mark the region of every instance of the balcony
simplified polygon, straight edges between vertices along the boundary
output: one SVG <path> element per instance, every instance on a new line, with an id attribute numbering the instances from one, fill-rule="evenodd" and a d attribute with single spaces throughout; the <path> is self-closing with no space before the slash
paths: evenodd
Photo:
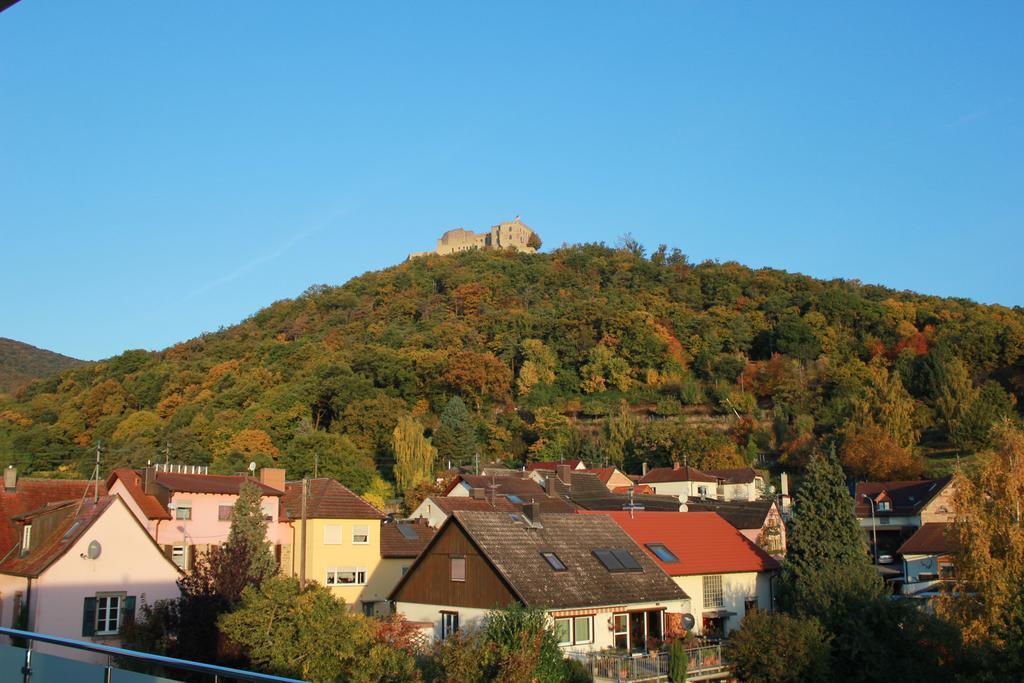
<path id="1" fill-rule="evenodd" d="M 631 655 L 618 652 L 566 653 L 566 656 L 580 661 L 591 674 L 595 683 L 619 682 L 668 681 L 669 655 L 667 651 L 662 652 L 637 654 Z M 693 682 L 727 680 L 731 675 L 731 671 L 723 658 L 721 645 L 710 645 L 686 650 L 689 660 L 687 680 Z"/>

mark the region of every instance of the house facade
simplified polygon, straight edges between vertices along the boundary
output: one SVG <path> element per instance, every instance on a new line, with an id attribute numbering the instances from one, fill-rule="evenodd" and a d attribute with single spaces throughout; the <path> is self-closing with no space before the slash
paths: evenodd
<path id="1" fill-rule="evenodd" d="M 644 651 L 649 644 L 674 634 L 672 630 L 689 608 L 689 597 L 612 520 L 597 515 L 541 514 L 534 505 L 526 516 L 498 512 L 455 511 L 391 593 L 397 611 L 413 622 L 426 623 L 431 638 L 444 639 L 460 628 L 479 626 L 490 610 L 517 604 L 543 609 L 551 619 L 563 649 L 585 651 L 613 648 L 629 651 Z"/>
<path id="2" fill-rule="evenodd" d="M 687 504 L 687 509 L 692 512 L 715 512 L 741 533 L 746 538 L 777 558 L 785 555 L 787 546 L 787 529 L 777 503 L 772 500 L 740 501 L 716 501 L 692 499 Z"/>
<path id="3" fill-rule="evenodd" d="M 57 503 L 14 517 L 22 539 L 0 562 L 0 623 L 53 635 L 118 646 L 126 622 L 134 617 L 140 604 L 178 597 L 180 571 L 164 554 L 123 500 L 117 496 L 100 496 Z M 107 657 L 79 651 L 69 654 L 61 648 L 39 644 L 36 649 L 88 661 L 103 662 Z"/>
<path id="4" fill-rule="evenodd" d="M 718 479 L 717 498 L 726 501 L 756 501 L 762 499 L 766 493 L 766 487 L 764 475 L 751 467 L 708 470 L 705 473 Z"/>
<path id="5" fill-rule="evenodd" d="M 772 610 L 774 605 L 772 578 L 779 568 L 779 563 L 717 514 L 708 512 L 638 512 L 621 511 L 583 514 L 602 514 L 615 521 L 645 553 L 665 571 L 690 598 L 690 608 L 695 623 L 693 631 L 706 637 L 721 638 L 738 628 L 743 617 L 753 609 Z"/>
<path id="6" fill-rule="evenodd" d="M 918 529 L 926 523 L 948 523 L 954 520 L 955 512 L 952 500 L 956 488 L 950 476 L 939 479 L 906 481 L 858 482 L 854 488 L 855 513 L 874 557 L 879 565 L 894 564 L 900 546 Z"/>
<path id="7" fill-rule="evenodd" d="M 690 467 L 675 462 L 672 467 L 652 468 L 641 477 L 638 483 L 649 485 L 656 494 L 677 496 L 684 500 L 689 497 L 717 499 L 718 495 L 718 478 Z"/>
<path id="8" fill-rule="evenodd" d="M 956 577 L 955 558 L 959 545 L 952 524 L 945 522 L 926 522 L 898 549 L 903 571 L 903 584 L 900 591 L 904 595 L 927 598 L 937 595 L 941 587 L 954 581 Z"/>
<path id="9" fill-rule="evenodd" d="M 241 485 L 247 481 L 255 484 L 262 490 L 261 505 L 267 524 L 267 539 L 273 546 L 279 563 L 286 565 L 291 562 L 292 530 L 282 512 L 281 499 L 284 494 L 284 469 L 263 469 L 258 477 L 212 475 L 187 471 L 170 471 L 154 466 L 143 470 L 115 469 L 106 482 L 110 494 L 120 496 L 158 544 L 177 566 L 186 570 L 193 566 L 198 553 L 207 551 L 210 546 L 226 543 L 230 529 L 231 511 L 237 499 Z"/>

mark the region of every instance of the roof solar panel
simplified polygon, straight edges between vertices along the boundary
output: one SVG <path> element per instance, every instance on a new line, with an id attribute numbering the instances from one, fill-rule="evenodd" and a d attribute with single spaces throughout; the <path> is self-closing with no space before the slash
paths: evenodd
<path id="1" fill-rule="evenodd" d="M 397 527 L 400 532 L 406 539 L 413 540 L 418 540 L 418 533 L 416 529 L 410 525 L 399 524 Z"/>

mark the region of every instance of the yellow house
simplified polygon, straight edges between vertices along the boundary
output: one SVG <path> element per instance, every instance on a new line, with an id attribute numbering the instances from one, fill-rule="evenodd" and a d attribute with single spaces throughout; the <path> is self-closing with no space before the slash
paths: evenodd
<path id="1" fill-rule="evenodd" d="M 287 482 L 283 502 L 292 524 L 294 537 L 290 570 L 281 568 L 291 575 L 300 578 L 304 561 L 306 581 L 314 581 L 329 588 L 334 595 L 345 600 L 353 609 L 359 609 L 369 615 L 386 613 L 388 596 L 397 581 L 391 577 L 390 567 L 382 567 L 381 530 L 385 515 L 343 485 L 330 478 L 306 479 L 304 497 L 302 481 Z"/>

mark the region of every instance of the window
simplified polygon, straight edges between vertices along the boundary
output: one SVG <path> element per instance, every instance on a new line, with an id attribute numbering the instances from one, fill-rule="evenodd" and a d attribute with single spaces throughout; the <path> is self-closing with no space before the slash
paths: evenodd
<path id="1" fill-rule="evenodd" d="M 593 553 L 609 572 L 637 572 L 642 571 L 642 568 L 626 549 L 595 549 Z"/>
<path id="2" fill-rule="evenodd" d="M 553 570 L 558 571 L 566 571 L 567 567 L 554 552 L 541 552 L 542 557 L 546 560 Z"/>
<path id="3" fill-rule="evenodd" d="M 355 525 L 353 528 L 353 535 L 352 540 L 353 544 L 369 544 L 369 527 L 366 525 Z"/>
<path id="4" fill-rule="evenodd" d="M 744 613 L 748 614 L 757 610 L 758 608 L 758 600 L 756 596 L 754 597 L 749 597 L 744 600 Z"/>
<path id="5" fill-rule="evenodd" d="M 192 514 L 191 502 L 188 501 L 178 502 L 175 508 L 175 519 L 180 520 L 191 520 Z"/>
<path id="6" fill-rule="evenodd" d="M 572 644 L 572 619 L 569 618 L 555 619 L 555 635 L 559 645 L 568 645 Z"/>
<path id="7" fill-rule="evenodd" d="M 329 568 L 326 573 L 326 578 L 325 585 L 330 586 L 361 585 L 365 585 L 366 581 L 366 570 L 362 568 Z"/>
<path id="8" fill-rule="evenodd" d="M 574 644 L 587 644 L 592 642 L 592 617 L 587 616 L 583 617 L 576 617 L 574 620 Z"/>
<path id="9" fill-rule="evenodd" d="M 722 607 L 724 603 L 722 585 L 722 579 L 721 575 L 706 575 L 702 577 L 703 581 L 703 600 L 705 609 L 709 608 Z"/>
<path id="10" fill-rule="evenodd" d="M 342 544 L 343 540 L 342 535 L 342 525 L 326 525 L 324 528 L 324 545 L 333 545 Z"/>
<path id="11" fill-rule="evenodd" d="M 175 565 L 182 569 L 186 568 L 187 551 L 185 545 L 177 545 L 172 547 L 171 554 L 171 558 Z"/>
<path id="12" fill-rule="evenodd" d="M 362 611 L 365 617 L 373 617 L 375 613 L 375 603 L 371 601 L 361 601 Z"/>
<path id="13" fill-rule="evenodd" d="M 516 504 L 522 504 L 523 500 L 519 496 L 515 495 L 507 495 L 506 498 L 509 502 Z"/>
<path id="14" fill-rule="evenodd" d="M 230 521 L 233 509 L 233 505 L 220 505 L 218 508 L 218 521 Z"/>
<path id="15" fill-rule="evenodd" d="M 702 485 L 698 487 L 698 495 L 701 497 L 706 497 L 707 495 L 707 487 Z"/>
<path id="16" fill-rule="evenodd" d="M 663 544 L 657 543 L 647 544 L 647 548 L 660 560 L 664 562 L 679 562 L 678 557 Z"/>
<path id="17" fill-rule="evenodd" d="M 409 565 L 405 565 L 401 566 L 401 576 L 405 576 L 409 569 Z"/>
<path id="18" fill-rule="evenodd" d="M 454 634 L 459 628 L 459 616 L 457 612 L 441 612 L 442 619 L 441 632 L 441 638 L 445 639 Z"/>
<path id="19" fill-rule="evenodd" d="M 465 582 L 466 580 L 466 559 L 464 556 L 450 557 L 450 581 Z"/>
<path id="20" fill-rule="evenodd" d="M 397 528 L 398 530 L 404 538 L 411 540 L 418 540 L 418 533 L 415 527 L 410 524 L 404 524 L 398 523 Z"/>
<path id="21" fill-rule="evenodd" d="M 121 625 L 121 616 L 123 593 L 101 593 L 96 595 L 95 602 L 96 611 L 94 635 L 109 635 L 119 633 Z"/>
<path id="22" fill-rule="evenodd" d="M 890 501 L 879 501 L 877 505 L 878 511 L 891 511 L 891 505 Z"/>
<path id="23" fill-rule="evenodd" d="M 613 617 L 613 638 L 615 648 L 621 650 L 627 650 L 629 645 L 628 640 L 628 614 L 615 614 Z"/>
<path id="24" fill-rule="evenodd" d="M 261 510 L 266 521 L 273 521 L 274 511 L 276 504 L 274 501 L 269 501 L 261 503 Z"/>
<path id="25" fill-rule="evenodd" d="M 28 552 L 31 547 L 31 534 L 32 524 L 25 524 L 23 528 L 23 533 L 21 551 L 23 554 Z"/>

